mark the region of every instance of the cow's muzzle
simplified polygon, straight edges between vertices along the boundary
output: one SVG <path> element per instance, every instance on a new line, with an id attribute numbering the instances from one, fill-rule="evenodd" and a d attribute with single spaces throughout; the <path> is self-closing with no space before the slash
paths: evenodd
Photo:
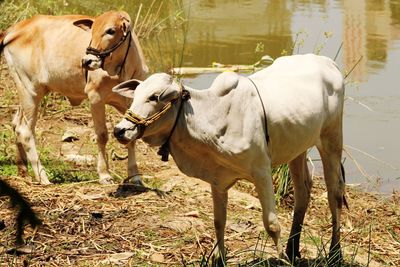
<path id="1" fill-rule="evenodd" d="M 113 132 L 115 138 L 121 143 L 123 144 L 127 144 L 134 140 L 138 139 L 142 136 L 144 131 L 144 127 L 142 127 L 139 125 L 135 125 L 129 128 L 126 128 L 123 126 L 116 125 Z"/>
<path id="2" fill-rule="evenodd" d="M 92 55 L 87 55 L 82 58 L 82 62 L 81 63 L 83 68 L 91 71 L 102 67 L 103 63 L 103 59 L 97 57 Z"/>

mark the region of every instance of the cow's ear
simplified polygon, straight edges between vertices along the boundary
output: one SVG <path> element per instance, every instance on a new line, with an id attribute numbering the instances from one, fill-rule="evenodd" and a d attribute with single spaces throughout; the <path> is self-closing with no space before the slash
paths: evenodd
<path id="1" fill-rule="evenodd" d="M 133 79 L 121 83 L 118 85 L 112 88 L 112 91 L 125 97 L 133 99 L 134 95 L 134 92 L 137 87 L 143 81 L 135 80 L 137 79 Z"/>
<path id="2" fill-rule="evenodd" d="M 158 97 L 158 101 L 166 103 L 171 101 L 179 97 L 179 91 L 178 86 L 175 86 L 175 84 L 172 84 L 172 85 L 168 87 L 163 91 L 161 93 Z"/>
<path id="3" fill-rule="evenodd" d="M 122 29 L 124 33 L 124 35 L 126 35 L 130 28 L 130 24 L 129 21 L 125 20 L 122 22 Z"/>
<path id="4" fill-rule="evenodd" d="M 125 36 L 130 29 L 131 21 L 129 15 L 124 12 L 120 16 L 122 23 L 122 25 L 121 26 Z"/>
<path id="5" fill-rule="evenodd" d="M 87 19 L 81 19 L 73 22 L 74 25 L 80 28 L 81 28 L 86 31 L 91 31 L 92 26 L 93 24 L 93 20 L 91 19 L 85 18 Z"/>

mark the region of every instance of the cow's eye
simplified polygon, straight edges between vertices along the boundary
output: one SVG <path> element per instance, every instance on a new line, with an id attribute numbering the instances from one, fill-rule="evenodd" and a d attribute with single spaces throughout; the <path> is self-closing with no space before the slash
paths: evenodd
<path id="1" fill-rule="evenodd" d="M 158 96 L 154 94 L 149 97 L 149 101 L 157 101 L 158 100 Z"/>
<path id="2" fill-rule="evenodd" d="M 106 30 L 106 34 L 110 35 L 114 35 L 116 31 L 114 28 L 110 28 Z"/>

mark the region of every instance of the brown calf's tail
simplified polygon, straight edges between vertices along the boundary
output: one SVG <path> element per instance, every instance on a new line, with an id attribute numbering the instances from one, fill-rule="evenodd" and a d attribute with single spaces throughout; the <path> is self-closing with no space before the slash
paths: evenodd
<path id="1" fill-rule="evenodd" d="M 0 32 L 0 54 L 1 54 L 4 47 L 5 47 L 4 41 L 5 35 L 6 37 L 6 32 Z"/>

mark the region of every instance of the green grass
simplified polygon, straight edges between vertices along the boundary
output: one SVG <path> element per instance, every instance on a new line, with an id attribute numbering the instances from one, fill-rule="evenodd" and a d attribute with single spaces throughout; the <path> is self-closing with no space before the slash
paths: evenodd
<path id="1" fill-rule="evenodd" d="M 66 162 L 61 159 L 55 159 L 51 152 L 51 148 L 44 146 L 40 146 L 39 149 L 40 158 L 49 176 L 49 180 L 54 183 L 66 183 L 86 181 L 90 180 L 97 179 L 97 175 L 95 171 L 77 167 L 70 163 Z M 15 156 L 16 152 L 15 145 L 14 134 L 11 127 L 4 125 L 2 131 L 0 131 L 0 140 L 3 140 L 0 144 L 0 176 L 14 176 L 18 175 L 18 170 L 15 161 Z M 30 176 L 34 176 L 32 169 L 29 165 L 28 168 L 28 172 Z"/>

